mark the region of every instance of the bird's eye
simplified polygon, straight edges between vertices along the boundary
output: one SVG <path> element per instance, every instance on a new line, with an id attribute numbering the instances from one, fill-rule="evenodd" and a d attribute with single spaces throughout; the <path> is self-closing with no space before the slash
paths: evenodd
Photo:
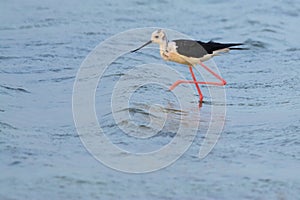
<path id="1" fill-rule="evenodd" d="M 155 36 L 155 38 L 159 38 L 159 36 Z"/>

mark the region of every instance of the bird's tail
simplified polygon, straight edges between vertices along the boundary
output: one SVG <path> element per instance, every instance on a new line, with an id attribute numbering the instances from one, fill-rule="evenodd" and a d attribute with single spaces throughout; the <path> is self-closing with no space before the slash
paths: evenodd
<path id="1" fill-rule="evenodd" d="M 231 50 L 249 50 L 249 48 L 241 48 L 233 47 L 228 48 Z"/>
<path id="2" fill-rule="evenodd" d="M 228 44 L 224 44 L 228 46 L 230 50 L 249 50 L 249 48 L 234 47 L 231 46 L 236 46 L 245 45 L 242 43 L 230 43 Z"/>
<path id="3" fill-rule="evenodd" d="M 224 49 L 235 50 L 247 50 L 247 48 L 233 47 L 236 46 L 245 45 L 242 43 L 221 43 L 213 42 L 212 40 L 210 41 L 206 43 L 205 43 L 198 41 L 199 44 L 202 45 L 207 52 L 212 52 L 218 50 Z"/>

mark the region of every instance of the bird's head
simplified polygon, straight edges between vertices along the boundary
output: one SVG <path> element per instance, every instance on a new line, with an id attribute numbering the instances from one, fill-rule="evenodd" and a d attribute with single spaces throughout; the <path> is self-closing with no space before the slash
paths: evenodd
<path id="1" fill-rule="evenodd" d="M 147 42 L 143 45 L 140 47 L 136 49 L 131 51 L 132 52 L 138 51 L 140 49 L 152 43 L 156 43 L 160 45 L 165 44 L 167 42 L 167 38 L 166 33 L 161 29 L 157 29 L 159 30 L 154 31 L 151 36 L 151 40 Z"/>
<path id="2" fill-rule="evenodd" d="M 167 39 L 166 34 L 162 29 L 157 29 L 159 30 L 154 31 L 151 36 L 151 42 L 159 44 L 161 44 L 165 43 Z"/>

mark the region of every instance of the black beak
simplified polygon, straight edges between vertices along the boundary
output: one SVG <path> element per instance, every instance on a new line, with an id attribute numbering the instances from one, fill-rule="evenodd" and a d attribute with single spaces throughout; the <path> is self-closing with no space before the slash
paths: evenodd
<path id="1" fill-rule="evenodd" d="M 136 49 L 131 51 L 131 53 L 135 52 L 148 45 L 152 43 L 151 39 L 150 41 L 149 41 L 140 47 Z"/>

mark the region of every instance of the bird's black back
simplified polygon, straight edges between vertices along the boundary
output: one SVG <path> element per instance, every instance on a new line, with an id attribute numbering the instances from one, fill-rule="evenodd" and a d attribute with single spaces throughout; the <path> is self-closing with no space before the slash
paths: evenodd
<path id="1" fill-rule="evenodd" d="M 207 54 L 212 54 L 213 52 L 214 51 L 222 49 L 227 48 L 234 46 L 243 45 L 240 43 L 218 43 L 211 41 L 207 42 L 188 40 L 181 39 L 179 40 L 174 40 L 174 41 L 176 44 L 178 53 L 185 56 L 190 57 L 200 58 Z"/>

